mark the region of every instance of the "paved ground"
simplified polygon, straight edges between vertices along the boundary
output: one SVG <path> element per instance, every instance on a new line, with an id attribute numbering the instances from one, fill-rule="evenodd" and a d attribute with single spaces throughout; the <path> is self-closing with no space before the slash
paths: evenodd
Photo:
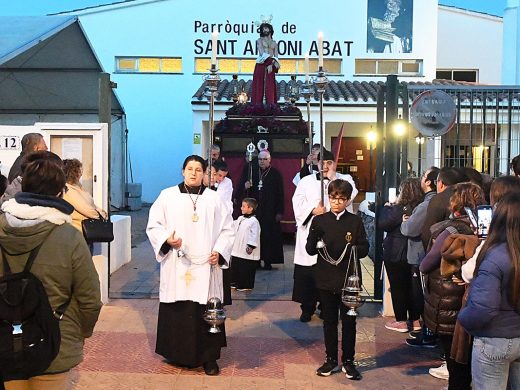
<path id="1" fill-rule="evenodd" d="M 251 293 L 234 293 L 234 303 L 226 309 L 227 321 L 228 347 L 223 349 L 220 364 L 222 371 L 219 377 L 206 377 L 201 369 L 182 369 L 168 364 L 154 353 L 156 319 L 158 307 L 158 299 L 113 299 L 103 308 L 93 336 L 85 344 L 85 361 L 74 370 L 74 389 L 291 389 L 426 389 L 439 389 L 447 383 L 429 376 L 426 369 L 438 365 L 439 351 L 415 349 L 405 346 L 406 335 L 386 330 L 383 324 L 390 319 L 380 317 L 380 303 L 367 303 L 361 308 L 358 320 L 356 358 L 364 380 L 357 382 L 350 381 L 339 373 L 326 378 L 316 376 L 315 371 L 324 361 L 321 320 L 316 316 L 307 325 L 299 322 L 299 305 L 290 301 L 289 291 L 292 286 L 292 268 L 287 265 L 276 270 L 258 272 L 255 291 Z M 134 223 L 133 261 L 112 279 L 112 295 L 131 296 L 154 296 L 157 282 L 156 264 L 138 227 L 142 228 L 146 209 Z M 285 247 L 288 263 L 292 258 L 290 245 Z"/>

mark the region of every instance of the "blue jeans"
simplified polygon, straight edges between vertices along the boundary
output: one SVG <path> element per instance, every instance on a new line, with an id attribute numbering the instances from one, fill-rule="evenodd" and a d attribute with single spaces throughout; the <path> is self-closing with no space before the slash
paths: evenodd
<path id="1" fill-rule="evenodd" d="M 497 338 L 475 337 L 473 346 L 472 359 L 472 380 L 473 390 L 520 390 L 520 338 L 507 339 L 505 338 Z"/>

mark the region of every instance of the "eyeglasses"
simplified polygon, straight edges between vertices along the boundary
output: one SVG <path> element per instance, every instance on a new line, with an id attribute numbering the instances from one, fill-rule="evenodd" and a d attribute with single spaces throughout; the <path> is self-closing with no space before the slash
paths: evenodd
<path id="1" fill-rule="evenodd" d="M 330 203 L 334 203 L 341 204 L 345 203 L 347 200 L 346 198 L 340 197 L 329 197 L 329 199 Z"/>

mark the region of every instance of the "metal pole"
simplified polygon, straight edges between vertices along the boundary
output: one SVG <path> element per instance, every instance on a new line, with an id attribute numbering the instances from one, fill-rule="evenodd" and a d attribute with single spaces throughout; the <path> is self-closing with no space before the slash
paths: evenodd
<path id="1" fill-rule="evenodd" d="M 215 64 L 211 65 L 210 73 L 204 78 L 207 84 L 207 88 L 206 95 L 210 105 L 209 110 L 209 129 L 208 133 L 209 135 L 207 157 L 208 155 L 208 181 L 211 186 L 211 169 L 212 165 L 211 152 L 214 136 L 214 103 L 215 95 L 217 92 L 217 88 L 220 81 L 220 78 L 218 74 L 218 70 Z"/>
<path id="2" fill-rule="evenodd" d="M 323 173 L 323 160 L 324 138 L 324 134 L 323 111 L 323 99 L 326 87 L 329 81 L 322 67 L 320 67 L 318 71 L 318 75 L 314 80 L 314 84 L 319 95 L 320 101 L 319 109 L 320 113 L 320 159 L 322 164 L 320 176 L 321 180 L 321 200 L 323 206 L 324 204 L 324 189 L 323 180 L 324 182 Z"/>
<path id="3" fill-rule="evenodd" d="M 378 220 L 382 208 L 385 202 L 388 201 L 388 193 L 386 177 L 386 172 L 387 168 L 385 164 L 386 160 L 385 153 L 385 125 L 384 121 L 385 105 L 385 86 L 379 86 L 377 96 L 377 128 L 376 151 L 375 201 L 376 202 L 375 213 L 376 215 L 374 223 Z M 380 228 L 375 230 L 374 269 L 374 299 L 382 300 L 383 294 L 383 282 L 381 277 L 383 261 L 382 255 L 383 249 L 382 245 L 383 241 L 383 232 Z"/>

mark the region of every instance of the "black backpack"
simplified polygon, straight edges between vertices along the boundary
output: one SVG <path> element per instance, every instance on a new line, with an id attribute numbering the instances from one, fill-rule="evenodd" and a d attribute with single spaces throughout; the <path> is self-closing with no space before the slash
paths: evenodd
<path id="1" fill-rule="evenodd" d="M 48 368 L 59 352 L 61 338 L 59 325 L 59 321 L 68 306 L 70 299 L 53 312 L 47 294 L 41 281 L 34 275 L 30 271 L 42 244 L 31 251 L 23 271 L 18 273 L 12 273 L 6 258 L 6 254 L 4 248 L 0 246 L 4 272 L 0 279 L 0 369 L 4 381 L 29 378 L 41 374 Z"/>

